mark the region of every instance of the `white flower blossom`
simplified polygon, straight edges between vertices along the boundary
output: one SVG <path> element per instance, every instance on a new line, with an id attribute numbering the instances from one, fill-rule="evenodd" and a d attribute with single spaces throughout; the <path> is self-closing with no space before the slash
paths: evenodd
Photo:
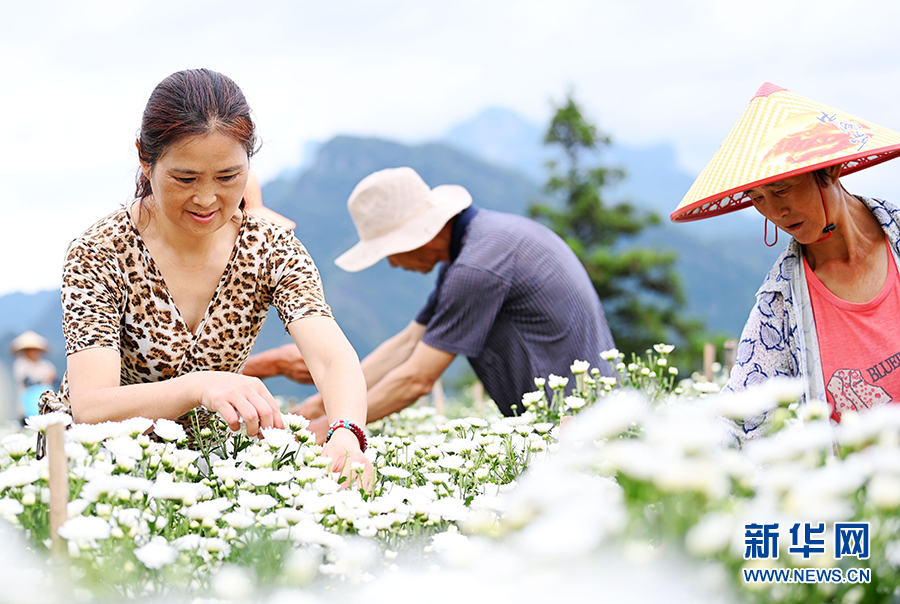
<path id="1" fill-rule="evenodd" d="M 600 357 L 604 360 L 609 361 L 613 361 L 617 359 L 619 355 L 618 349 L 614 348 L 607 350 L 600 353 Z"/>
<path id="2" fill-rule="evenodd" d="M 80 542 L 87 542 L 97 540 L 101 540 L 109 538 L 111 533 L 111 528 L 108 522 L 101 518 L 94 516 L 78 516 L 69 519 L 59 528 L 58 532 L 61 537 L 69 541 Z"/>
<path id="3" fill-rule="evenodd" d="M 174 421 L 162 418 L 156 420 L 154 429 L 154 433 L 164 440 L 177 442 L 186 439 L 187 436 L 182 425 Z"/>
<path id="4" fill-rule="evenodd" d="M 19 487 L 36 482 L 41 478 L 41 471 L 35 466 L 30 465 L 26 466 L 13 466 L 0 473 L 0 491 L 12 487 Z"/>
<path id="5" fill-rule="evenodd" d="M 121 457 L 127 457 L 136 460 L 140 460 L 144 454 L 144 449 L 135 439 L 129 436 L 118 436 L 118 437 L 107 439 L 104 443 L 104 447 L 112 453 L 117 459 Z"/>
<path id="6" fill-rule="evenodd" d="M 61 424 L 65 427 L 71 425 L 73 420 L 71 415 L 67 413 L 58 411 L 26 417 L 25 421 L 26 425 L 37 431 L 45 431 L 50 425 Z"/>
<path id="7" fill-rule="evenodd" d="M 149 496 L 156 499 L 165 499 L 182 501 L 186 505 L 193 505 L 198 501 L 210 497 L 213 491 L 207 486 L 201 483 L 174 482 L 171 478 L 157 480 L 148 492 Z"/>
<path id="8" fill-rule="evenodd" d="M 537 390 L 539 391 L 527 392 L 522 395 L 522 402 L 525 406 L 529 406 L 538 402 L 545 398 L 545 394 L 543 390 Z"/>
<path id="9" fill-rule="evenodd" d="M 0 517 L 12 523 L 16 522 L 17 516 L 24 511 L 24 506 L 17 500 L 8 497 L 0 499 Z"/>
<path id="10" fill-rule="evenodd" d="M 565 405 L 572 410 L 576 410 L 580 409 L 586 405 L 587 401 L 581 397 L 572 395 L 574 396 L 567 396 L 564 400 Z"/>
<path id="11" fill-rule="evenodd" d="M 283 450 L 288 447 L 297 448 L 299 447 L 296 437 L 289 429 L 269 428 L 264 428 L 260 430 L 263 436 L 263 444 L 278 451 Z"/>
<path id="12" fill-rule="evenodd" d="M 15 433 L 8 436 L 4 437 L 0 443 L 10 456 L 14 459 L 19 459 L 34 449 L 36 440 L 33 436 L 29 436 L 22 433 Z"/>
<path id="13" fill-rule="evenodd" d="M 284 426 L 292 431 L 309 428 L 310 420 L 301 415 L 290 413 L 281 415 Z"/>
<path id="14" fill-rule="evenodd" d="M 654 344 L 653 349 L 659 354 L 669 354 L 675 349 L 674 345 L 668 345 L 660 343 L 661 344 Z"/>
<path id="15" fill-rule="evenodd" d="M 85 445 L 90 445 L 99 444 L 107 438 L 118 435 L 120 431 L 120 427 L 110 422 L 95 424 L 75 423 L 66 432 L 67 437 L 73 441 Z"/>
<path id="16" fill-rule="evenodd" d="M 169 544 L 165 538 L 160 536 L 154 536 L 149 543 L 134 550 L 135 557 L 146 567 L 153 570 L 158 570 L 176 561 L 178 556 L 177 550 Z"/>
<path id="17" fill-rule="evenodd" d="M 275 498 L 270 495 L 264 494 L 256 494 L 245 491 L 240 491 L 238 495 L 238 505 L 242 507 L 255 511 L 272 508 L 276 506 L 278 502 Z"/>
<path id="18" fill-rule="evenodd" d="M 550 374 L 548 378 L 548 383 L 550 388 L 554 390 L 559 389 L 565 388 L 569 381 L 567 377 L 563 377 L 552 374 Z"/>
<path id="19" fill-rule="evenodd" d="M 401 467 L 391 466 L 386 466 L 378 469 L 379 473 L 389 478 L 405 479 L 411 476 L 411 472 Z"/>
<path id="20" fill-rule="evenodd" d="M 119 422 L 121 429 L 121 435 L 125 436 L 136 437 L 143 435 L 152 427 L 154 423 L 151 419 L 143 417 L 133 417 Z"/>
<path id="21" fill-rule="evenodd" d="M 583 374 L 589 371 L 590 367 L 589 361 L 575 360 L 570 367 L 570 370 L 574 376 L 575 375 Z"/>
<path id="22" fill-rule="evenodd" d="M 280 484 L 289 482 L 294 478 L 292 474 L 288 472 L 266 468 L 257 468 L 257 469 L 245 471 L 241 474 L 243 479 L 258 487 L 267 486 L 270 484 Z"/>
<path id="23" fill-rule="evenodd" d="M 222 517 L 225 523 L 236 529 L 245 529 L 251 526 L 256 522 L 255 518 L 247 514 L 239 512 L 230 512 Z"/>
<path id="24" fill-rule="evenodd" d="M 180 512 L 188 518 L 201 521 L 207 519 L 216 520 L 221 517 L 223 512 L 231 508 L 235 504 L 226 498 L 220 498 L 204 501 L 181 509 Z"/>

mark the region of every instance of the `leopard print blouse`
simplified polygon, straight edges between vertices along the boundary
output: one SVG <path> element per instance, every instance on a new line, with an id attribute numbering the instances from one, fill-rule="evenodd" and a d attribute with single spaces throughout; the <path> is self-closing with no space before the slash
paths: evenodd
<path id="1" fill-rule="evenodd" d="M 61 292 L 67 355 L 92 347 L 115 348 L 121 355 L 121 385 L 156 382 L 196 371 L 218 371 L 241 372 L 271 305 L 275 306 L 284 325 L 307 316 L 332 316 L 323 294 L 319 273 L 310 255 L 290 230 L 244 212 L 234 250 L 205 314 L 195 333 L 191 332 L 176 307 L 164 280 L 125 207 L 94 224 L 68 246 Z M 42 400 L 42 412 L 56 410 L 70 412 L 67 379 L 64 375 L 59 393 L 46 392 Z M 177 418 L 193 437 L 194 411 Z M 195 409 L 205 426 L 209 414 L 203 407 Z"/>

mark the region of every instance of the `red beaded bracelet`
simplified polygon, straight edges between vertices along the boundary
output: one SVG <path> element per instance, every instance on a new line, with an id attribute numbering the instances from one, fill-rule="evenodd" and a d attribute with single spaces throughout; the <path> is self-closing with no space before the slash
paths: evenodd
<path id="1" fill-rule="evenodd" d="M 334 422 L 330 425 L 327 437 L 325 442 L 327 443 L 330 439 L 335 431 L 340 428 L 344 428 L 352 432 L 358 439 L 361 451 L 365 452 L 367 445 L 367 440 L 365 434 L 361 428 L 354 423 L 344 420 L 339 420 Z"/>

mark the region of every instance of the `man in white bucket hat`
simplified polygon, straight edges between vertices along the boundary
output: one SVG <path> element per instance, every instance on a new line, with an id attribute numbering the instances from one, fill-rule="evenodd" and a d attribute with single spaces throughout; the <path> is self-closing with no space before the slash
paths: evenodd
<path id="1" fill-rule="evenodd" d="M 457 354 L 466 356 L 488 393 L 505 416 L 520 413 L 522 395 L 535 389 L 534 377 L 553 375 L 568 376 L 573 360 L 588 361 L 605 375 L 612 375 L 612 369 L 599 353 L 615 347 L 600 302 L 580 261 L 562 239 L 542 225 L 527 218 L 476 208 L 468 191 L 457 184 L 430 188 L 412 168 L 404 167 L 378 171 L 364 178 L 353 190 L 347 206 L 361 240 L 334 261 L 344 271 L 359 272 L 386 257 L 392 266 L 426 274 L 443 262 L 435 289 L 418 315 L 405 329 L 379 346 L 362 361 L 368 389 L 368 422 L 405 408 L 427 393 Z M 316 395 L 294 410 L 312 419 L 322 415 L 321 400 Z"/>

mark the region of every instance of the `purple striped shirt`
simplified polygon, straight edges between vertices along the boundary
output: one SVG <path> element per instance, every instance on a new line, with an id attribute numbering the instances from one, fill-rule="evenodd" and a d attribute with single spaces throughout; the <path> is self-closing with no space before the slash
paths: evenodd
<path id="1" fill-rule="evenodd" d="M 614 376 L 611 366 L 598 355 L 615 346 L 599 299 L 582 264 L 564 241 L 543 225 L 523 217 L 471 207 L 457 216 L 451 243 L 451 261 L 440 268 L 436 288 L 415 321 L 427 327 L 422 342 L 443 351 L 467 357 L 474 371 L 504 415 L 513 415 L 513 405 L 520 402 L 523 394 L 535 390 L 533 378 L 553 374 L 570 377 L 569 388 L 575 383 L 569 368 L 574 360 L 588 361 L 604 375 Z"/>

